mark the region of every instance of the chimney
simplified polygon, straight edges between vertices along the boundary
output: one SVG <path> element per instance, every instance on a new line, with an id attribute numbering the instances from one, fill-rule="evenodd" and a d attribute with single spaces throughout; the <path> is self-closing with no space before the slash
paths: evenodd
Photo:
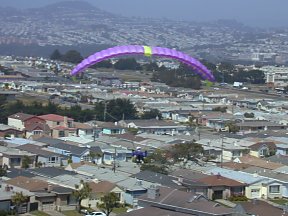
<path id="1" fill-rule="evenodd" d="M 153 200 L 160 196 L 160 189 L 155 185 L 151 185 L 148 189 L 147 194 L 147 198 L 149 199 L 153 199 Z"/>
<path id="2" fill-rule="evenodd" d="M 48 184 L 47 192 L 50 193 L 51 192 L 53 188 L 51 184 Z"/>
<path id="3" fill-rule="evenodd" d="M 219 173 L 215 176 L 217 176 L 217 179 L 221 179 L 221 174 Z"/>
<path id="4" fill-rule="evenodd" d="M 64 116 L 64 118 L 63 122 L 64 120 L 63 125 L 64 127 L 68 127 L 68 117 L 66 116 Z"/>
<path id="5" fill-rule="evenodd" d="M 183 183 L 183 178 L 181 174 L 178 178 L 178 182 Z"/>

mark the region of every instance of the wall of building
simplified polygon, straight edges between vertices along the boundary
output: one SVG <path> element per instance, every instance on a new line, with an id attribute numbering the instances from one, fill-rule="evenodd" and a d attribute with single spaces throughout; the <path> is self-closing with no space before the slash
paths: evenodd
<path id="1" fill-rule="evenodd" d="M 8 125 L 11 126 L 15 127 L 19 130 L 23 130 L 25 128 L 24 125 L 21 120 L 10 118 L 8 118 Z"/>

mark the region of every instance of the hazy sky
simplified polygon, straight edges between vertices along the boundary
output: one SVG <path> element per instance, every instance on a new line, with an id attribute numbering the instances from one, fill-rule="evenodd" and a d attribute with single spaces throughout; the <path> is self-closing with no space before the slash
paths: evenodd
<path id="1" fill-rule="evenodd" d="M 179 19 L 199 21 L 208 21 L 220 19 L 235 19 L 247 25 L 253 26 L 270 27 L 277 27 L 284 26 L 288 27 L 288 15 L 287 11 L 288 5 L 288 0 L 141 0 L 85 0 L 100 8 L 112 12 L 128 16 L 166 17 L 172 19 Z M 0 0 L 0 6 L 13 6 L 22 8 L 33 7 L 37 7 L 65 0 Z"/>

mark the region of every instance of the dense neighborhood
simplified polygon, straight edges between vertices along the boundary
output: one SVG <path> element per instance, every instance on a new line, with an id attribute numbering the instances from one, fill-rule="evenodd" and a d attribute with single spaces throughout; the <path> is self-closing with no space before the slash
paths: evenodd
<path id="1" fill-rule="evenodd" d="M 42 59 L 14 59 L 6 57 L 1 59 L 2 70 L 17 74 L 10 76 L 2 75 L 0 96 L 5 98 L 6 103 L 20 105 L 19 100 L 31 100 L 46 101 L 46 105 L 42 106 L 40 112 L 33 105 L 24 112 L 16 106 L 11 106 L 15 113 L 10 112 L 0 124 L 0 154 L 1 178 L 0 209 L 7 212 L 13 210 L 22 213 L 37 211 L 47 212 L 51 215 L 74 210 L 93 209 L 98 212 L 106 194 L 114 194 L 118 206 L 127 210 L 123 215 L 249 215 L 286 215 L 287 206 L 285 201 L 288 196 L 288 165 L 287 161 L 288 147 L 287 131 L 288 125 L 287 109 L 288 103 L 284 94 L 282 98 L 272 91 L 268 93 L 254 90 L 248 91 L 235 86 L 205 87 L 199 90 L 171 87 L 161 83 L 146 81 L 123 81 L 121 77 L 111 77 L 92 68 L 90 75 L 94 74 L 97 84 L 82 84 L 81 81 L 65 79 L 55 82 L 47 79 L 31 80 L 25 71 L 34 71 L 32 77 L 41 77 L 41 68 L 50 68 L 57 64 L 63 75 L 69 70 L 70 64 Z M 91 119 L 76 121 L 67 110 L 79 105 L 82 110 L 94 111 L 101 103 L 106 106 Z M 136 111 L 134 117 L 120 113 L 120 119 L 114 117 L 118 114 L 108 108 L 111 101 L 123 100 Z M 136 151 L 146 152 L 147 156 L 144 160 L 134 160 Z M 76 196 L 75 192 L 82 193 L 81 188 L 89 188 L 89 196 Z M 15 206 L 15 194 L 21 194 L 26 198 Z M 65 108 L 62 115 L 58 114 L 51 104 Z M 148 112 L 156 114 L 145 118 L 139 118 Z M 44 106 L 50 106 L 51 113 Z M 267 88 L 268 83 L 262 87 Z"/>

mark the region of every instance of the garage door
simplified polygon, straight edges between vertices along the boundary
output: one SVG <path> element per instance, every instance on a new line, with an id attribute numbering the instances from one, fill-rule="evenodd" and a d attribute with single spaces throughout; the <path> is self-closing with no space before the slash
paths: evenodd
<path id="1" fill-rule="evenodd" d="M 42 204 L 42 210 L 45 211 L 53 211 L 55 209 L 54 202 L 46 202 Z"/>
<path id="2" fill-rule="evenodd" d="M 252 200 L 254 198 L 260 198 L 260 189 L 251 189 L 251 196 Z"/>

